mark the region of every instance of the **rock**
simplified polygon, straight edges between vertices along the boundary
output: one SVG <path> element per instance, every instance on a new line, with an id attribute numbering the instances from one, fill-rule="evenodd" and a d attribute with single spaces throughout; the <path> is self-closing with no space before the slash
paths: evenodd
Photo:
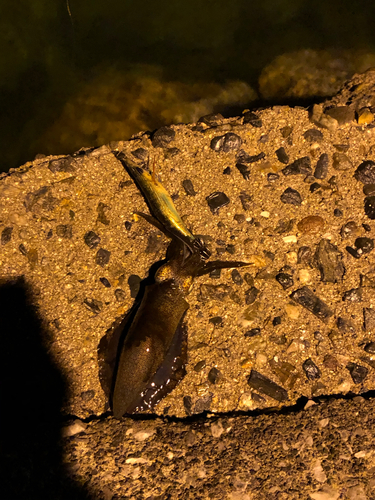
<path id="1" fill-rule="evenodd" d="M 324 238 L 318 244 L 314 257 L 318 268 L 321 274 L 321 281 L 335 283 L 342 281 L 345 272 L 345 268 L 343 264 L 343 257 L 337 246 L 334 245 Z"/>
<path id="2" fill-rule="evenodd" d="M 248 379 L 248 383 L 250 387 L 262 394 L 264 394 L 280 402 L 288 401 L 288 395 L 287 391 L 268 378 L 253 369 Z"/>
<path id="3" fill-rule="evenodd" d="M 333 314 L 333 311 L 318 297 L 306 286 L 293 292 L 290 296 L 293 300 L 308 310 L 316 316 L 321 320 L 326 323 Z"/>

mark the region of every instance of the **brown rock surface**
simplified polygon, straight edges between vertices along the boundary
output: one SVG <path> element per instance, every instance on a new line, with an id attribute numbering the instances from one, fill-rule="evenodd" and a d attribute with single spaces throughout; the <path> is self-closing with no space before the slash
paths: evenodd
<path id="1" fill-rule="evenodd" d="M 294 403 L 299 397 L 365 391 L 375 388 L 374 360 L 363 346 L 375 340 L 372 328 L 363 330 L 364 312 L 373 308 L 374 294 L 371 278 L 375 263 L 373 250 L 356 257 L 346 249 L 354 246 L 357 237 L 373 238 L 374 223 L 364 212 L 363 184 L 352 176 L 363 160 L 374 160 L 375 130 L 371 124 L 360 126 L 354 120 L 332 128 L 323 127 L 317 143 L 304 133 L 315 128 L 306 109 L 279 106 L 257 112 L 262 124 L 253 124 L 242 117 L 205 123 L 173 126 L 174 137 L 165 148 L 153 146 L 150 133 L 139 134 L 131 140 L 66 157 L 40 158 L 3 176 L 0 183 L 1 280 L 8 281 L 23 275 L 44 326 L 48 351 L 66 378 L 69 390 L 64 412 L 84 418 L 107 410 L 107 402 L 99 382 L 97 355 L 98 344 L 116 318 L 126 313 L 133 303 L 128 282 L 131 275 L 145 278 L 151 265 L 164 257 L 167 239 L 133 212 L 147 210 L 144 200 L 111 150 L 121 150 L 128 154 L 139 148 L 146 149 L 168 191 L 174 196 L 177 209 L 194 233 L 205 235 L 214 256 L 229 260 L 248 260 L 250 267 L 240 270 L 243 284 L 234 281 L 230 270 L 224 270 L 219 278 L 206 276 L 197 279 L 188 299 L 190 306 L 186 319 L 189 333 L 189 359 L 186 378 L 156 408 L 156 413 L 179 416 L 204 411 L 222 412 L 280 406 Z M 332 102 L 336 106 L 371 107 L 375 96 L 374 71 L 356 76 Z M 315 259 L 316 249 L 323 239 L 332 252 L 323 259 L 326 274 L 335 276 L 327 282 L 322 281 L 320 268 Z M 318 216 L 325 222 L 315 232 L 299 232 L 297 224 L 308 216 Z M 313 178 L 314 166 L 323 152 L 329 156 L 328 175 L 323 179 Z M 206 198 L 216 192 L 224 192 L 230 202 L 217 210 L 211 210 Z M 291 300 L 290 293 L 307 288 L 319 299 L 314 304 Z M 259 373 L 270 382 L 268 388 L 256 390 L 247 383 L 251 373 Z M 333 169 L 333 154 L 344 151 L 352 167 L 344 169 Z M 359 234 L 343 239 L 339 230 L 349 221 L 355 221 Z M 289 169 L 279 161 L 276 152 L 283 146 L 293 167 Z M 271 397 L 275 383 L 288 393 L 288 401 Z M 212 284 L 228 291 L 223 300 L 212 292 Z M 189 196 L 181 183 L 190 179 L 196 194 Z M 213 384 L 208 374 L 213 367 L 221 372 Z M 322 302 L 332 314 L 322 318 L 319 308 Z M 208 320 L 220 316 L 223 322 L 216 325 Z M 205 367 L 197 372 L 194 367 L 203 360 Z M 258 328 L 258 335 L 244 334 Z M 336 362 L 325 363 L 328 356 Z"/>

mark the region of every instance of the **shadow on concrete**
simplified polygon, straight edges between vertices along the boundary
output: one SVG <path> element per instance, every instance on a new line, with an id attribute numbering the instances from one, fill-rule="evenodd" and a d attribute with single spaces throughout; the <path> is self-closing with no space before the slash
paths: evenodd
<path id="1" fill-rule="evenodd" d="M 65 391 L 64 378 L 47 353 L 46 346 L 48 339 L 37 313 L 30 300 L 30 295 L 24 281 L 20 279 L 12 283 L 0 284 L 0 351 L 1 355 L 0 372 L 0 421 L 1 497 L 8 500 L 19 499 L 33 499 L 80 500 L 92 498 L 84 487 L 72 481 L 62 461 L 62 450 L 60 444 L 60 433 L 62 422 L 60 410 Z"/>

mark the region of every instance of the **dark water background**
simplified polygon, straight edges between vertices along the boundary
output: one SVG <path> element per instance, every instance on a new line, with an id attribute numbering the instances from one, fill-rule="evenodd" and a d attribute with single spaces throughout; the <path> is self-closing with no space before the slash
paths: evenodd
<path id="1" fill-rule="evenodd" d="M 305 0 L 266 0 L 260 1 L 238 0 L 141 1 L 129 0 L 18 0 L 14 2 L 0 0 L 0 172 L 32 159 L 38 153 L 68 153 L 37 139 L 44 136 L 59 116 L 65 103 L 107 66 L 127 72 L 132 65 L 147 64 L 161 66 L 165 78 L 183 82 L 224 82 L 229 79 L 244 80 L 256 89 L 259 75 L 262 69 L 280 54 L 301 49 L 362 49 L 370 52 L 375 50 L 375 2 L 363 0 L 317 0 L 313 2 Z"/>

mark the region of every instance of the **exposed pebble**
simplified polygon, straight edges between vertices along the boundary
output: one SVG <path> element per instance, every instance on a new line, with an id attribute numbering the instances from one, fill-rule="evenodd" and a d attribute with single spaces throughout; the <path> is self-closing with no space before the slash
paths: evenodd
<path id="1" fill-rule="evenodd" d="M 129 221 L 125 221 L 124 226 L 125 224 L 125 229 L 128 231 L 130 231 L 132 226 L 132 223 Z"/>
<path id="2" fill-rule="evenodd" d="M 134 157 L 145 162 L 148 160 L 149 154 L 147 150 L 143 148 L 136 148 L 138 149 L 134 150 L 131 152 Z"/>
<path id="3" fill-rule="evenodd" d="M 321 274 L 321 280 L 324 282 L 336 283 L 342 281 L 345 272 L 345 268 L 343 264 L 343 256 L 339 249 L 328 240 L 322 239 L 318 245 L 314 257 L 315 257 L 316 265 Z"/>
<path id="4" fill-rule="evenodd" d="M 13 227 L 6 227 L 2 230 L 1 235 L 1 245 L 4 245 L 8 243 L 11 239 L 12 235 Z"/>
<path id="5" fill-rule="evenodd" d="M 230 200 L 226 194 L 222 192 L 217 191 L 212 193 L 208 196 L 206 198 L 208 204 L 210 209 L 213 214 L 217 214 L 220 208 L 229 204 Z"/>
<path id="6" fill-rule="evenodd" d="M 320 143 L 323 139 L 323 135 L 321 131 L 317 129 L 308 129 L 303 135 L 305 139 L 306 140 L 312 143 L 316 142 Z"/>
<path id="7" fill-rule="evenodd" d="M 285 290 L 291 287 L 294 283 L 293 276 L 290 274 L 283 272 L 281 272 L 276 275 L 276 279 L 278 282 L 283 288 Z"/>
<path id="8" fill-rule="evenodd" d="M 286 152 L 284 147 L 281 147 L 275 151 L 277 157 L 280 162 L 284 164 L 288 164 L 289 162 L 289 157 L 287 153 Z"/>
<path id="9" fill-rule="evenodd" d="M 66 225 L 58 225 L 56 228 L 56 235 L 61 238 L 71 239 L 72 237 L 72 226 L 68 224 Z"/>
<path id="10" fill-rule="evenodd" d="M 152 143 L 153 147 L 157 148 L 158 147 L 163 148 L 167 147 L 170 143 L 170 142 L 174 140 L 175 136 L 175 132 L 171 127 L 165 126 L 164 126 L 155 131 L 152 138 Z"/>
<path id="11" fill-rule="evenodd" d="M 101 238 L 93 231 L 88 231 L 84 236 L 84 241 L 87 246 L 91 249 L 92 249 L 98 246 L 101 240 Z"/>
<path id="12" fill-rule="evenodd" d="M 196 194 L 196 190 L 195 192 L 194 187 L 192 181 L 189 179 L 185 179 L 182 183 L 182 185 L 187 195 L 191 196 L 195 196 Z"/>
<path id="13" fill-rule="evenodd" d="M 339 209 L 335 208 L 333 213 L 335 217 L 341 217 L 343 216 L 343 212 Z"/>
<path id="14" fill-rule="evenodd" d="M 206 360 L 202 360 L 197 363 L 196 364 L 193 369 L 195 370 L 193 371 L 199 372 L 203 369 L 205 368 L 206 364 Z"/>
<path id="15" fill-rule="evenodd" d="M 86 298 L 83 303 L 89 310 L 95 314 L 98 314 L 102 310 L 103 304 L 101 301 L 94 299 L 90 299 Z"/>
<path id="16" fill-rule="evenodd" d="M 287 138 L 290 137 L 291 134 L 293 130 L 294 129 L 290 126 L 285 126 L 280 129 L 280 132 L 283 138 Z"/>
<path id="17" fill-rule="evenodd" d="M 306 286 L 305 286 L 300 289 L 298 289 L 291 293 L 290 298 L 309 311 L 325 323 L 329 322 L 329 318 L 333 315 L 333 311 L 329 308 L 327 304 L 318 297 Z"/>
<path id="18" fill-rule="evenodd" d="M 256 287 L 252 287 L 245 292 L 245 301 L 247 305 L 253 304 L 255 301 L 260 291 Z"/>
<path id="19" fill-rule="evenodd" d="M 355 221 L 349 221 L 343 225 L 340 230 L 340 234 L 343 239 L 345 239 L 351 237 L 357 233 L 358 231 L 358 227 Z"/>
<path id="20" fill-rule="evenodd" d="M 370 332 L 375 331 L 375 309 L 371 308 L 364 308 L 363 310 L 364 320 L 363 327 L 366 332 Z"/>
<path id="21" fill-rule="evenodd" d="M 375 342 L 371 342 L 367 344 L 366 344 L 364 348 L 365 351 L 372 354 L 375 354 Z"/>
<path id="22" fill-rule="evenodd" d="M 97 251 L 95 259 L 96 263 L 102 267 L 109 263 L 111 252 L 105 249 L 101 248 Z"/>
<path id="23" fill-rule="evenodd" d="M 74 160 L 71 156 L 66 156 L 66 157 L 55 160 L 50 161 L 48 167 L 53 173 L 60 172 L 70 172 L 70 173 L 75 171 L 73 164 L 72 164 Z"/>
<path id="24" fill-rule="evenodd" d="M 282 402 L 288 400 L 288 394 L 286 390 L 265 376 L 254 370 L 252 370 L 250 375 L 248 379 L 248 383 L 251 388 L 276 400 Z"/>
<path id="25" fill-rule="evenodd" d="M 327 108 L 324 112 L 326 116 L 327 115 L 333 118 L 337 121 L 340 126 L 355 120 L 355 117 L 354 110 L 351 108 L 347 106 L 338 106 L 328 109 Z"/>
<path id="26" fill-rule="evenodd" d="M 297 229 L 303 233 L 317 233 L 322 231 L 324 227 L 324 220 L 322 217 L 318 216 L 311 215 L 301 219 L 297 224 Z"/>
<path id="27" fill-rule="evenodd" d="M 244 113 L 243 118 L 243 123 L 245 124 L 249 124 L 256 128 L 261 128 L 262 126 L 262 121 L 256 113 L 249 111 L 248 111 Z"/>
<path id="28" fill-rule="evenodd" d="M 125 291 L 120 288 L 117 288 L 114 293 L 115 297 L 118 302 L 124 302 L 126 298 L 126 294 Z"/>
<path id="29" fill-rule="evenodd" d="M 214 137 L 211 141 L 210 146 L 214 151 L 218 152 L 222 151 L 227 152 L 238 150 L 241 146 L 243 140 L 236 134 L 230 132 L 220 136 Z"/>
<path id="30" fill-rule="evenodd" d="M 97 210 L 98 214 L 97 221 L 100 222 L 105 225 L 109 225 L 110 224 L 110 220 L 108 218 L 106 214 L 109 209 L 109 207 L 105 204 L 101 202 L 98 203 Z"/>
<path id="31" fill-rule="evenodd" d="M 215 326 L 215 327 L 219 327 L 223 326 L 223 318 L 220 316 L 217 316 L 209 318 L 209 322 Z"/>
<path id="32" fill-rule="evenodd" d="M 215 367 L 214 367 L 210 369 L 210 370 L 207 377 L 210 383 L 212 384 L 216 384 L 217 380 L 222 377 L 222 375 L 220 371 Z"/>
<path id="33" fill-rule="evenodd" d="M 328 172 L 329 158 L 327 153 L 322 153 L 324 154 L 321 154 L 315 168 L 314 173 L 314 177 L 318 179 L 325 179 L 327 176 Z"/>
<path id="34" fill-rule="evenodd" d="M 359 125 L 366 125 L 372 123 L 374 120 L 374 115 L 370 110 L 369 108 L 365 107 L 363 108 L 361 108 L 358 112 L 358 120 L 357 120 Z"/>
<path id="35" fill-rule="evenodd" d="M 346 367 L 349 371 L 353 381 L 355 384 L 359 384 L 363 382 L 367 376 L 368 372 L 368 370 L 366 367 L 359 365 L 355 363 L 348 363 Z"/>
<path id="36" fill-rule="evenodd" d="M 250 195 L 244 191 L 242 191 L 239 196 L 243 209 L 244 210 L 246 211 L 250 209 L 251 207 L 250 203 L 252 200 L 252 199 L 251 195 Z"/>
<path id="37" fill-rule="evenodd" d="M 289 187 L 284 191 L 280 197 L 281 201 L 286 204 L 291 204 L 297 206 L 301 205 L 302 201 L 302 197 L 298 191 L 294 189 Z M 375 219 L 375 215 L 374 213 L 374 217 Z"/>
<path id="38" fill-rule="evenodd" d="M 362 298 L 362 288 L 354 288 L 344 292 L 342 299 L 343 301 L 347 301 L 355 303 L 361 302 Z"/>
<path id="39" fill-rule="evenodd" d="M 291 164 L 282 169 L 282 173 L 286 176 L 293 175 L 311 175 L 312 173 L 311 162 L 310 157 L 306 156 L 300 158 L 296 160 Z"/>
<path id="40" fill-rule="evenodd" d="M 243 279 L 240 273 L 237 269 L 233 269 L 231 273 L 231 277 L 233 282 L 238 285 L 242 285 L 243 281 Z"/>
<path id="41" fill-rule="evenodd" d="M 211 127 L 220 125 L 224 119 L 224 117 L 219 113 L 213 113 L 206 115 L 199 118 L 198 123 L 203 123 Z"/>
<path id="42" fill-rule="evenodd" d="M 375 218 L 375 196 L 369 196 L 365 198 L 364 205 L 364 210 L 366 215 L 372 220 L 374 220 Z"/>
<path id="43" fill-rule="evenodd" d="M 364 184 L 375 184 L 375 162 L 371 160 L 367 160 L 363 162 L 357 167 L 357 168 L 354 174 L 354 176 L 356 179 Z"/>
<path id="44" fill-rule="evenodd" d="M 337 152 L 338 153 L 334 153 L 332 158 L 333 160 L 332 167 L 336 170 L 342 171 L 347 170 L 352 168 L 352 164 L 350 160 L 346 154 Z"/>
<path id="45" fill-rule="evenodd" d="M 311 248 L 307 246 L 302 246 L 298 249 L 297 256 L 297 262 L 300 264 L 311 266 L 313 257 Z"/>
<path id="46" fill-rule="evenodd" d="M 267 177 L 268 182 L 273 182 L 277 181 L 280 177 L 279 174 L 275 173 L 269 173 L 268 172 Z"/>
<path id="47" fill-rule="evenodd" d="M 244 335 L 246 339 L 247 338 L 251 338 L 260 334 L 261 331 L 260 328 L 253 328 L 250 330 L 246 331 Z"/>
<path id="48" fill-rule="evenodd" d="M 111 285 L 108 279 L 104 277 L 100 278 L 99 279 L 100 281 L 106 288 L 110 288 L 111 286 Z"/>
<path id="49" fill-rule="evenodd" d="M 319 369 L 313 361 L 312 361 L 310 357 L 309 359 L 305 360 L 302 366 L 307 378 L 311 380 L 319 379 L 321 377 L 321 373 Z"/>
<path id="50" fill-rule="evenodd" d="M 360 237 L 355 240 L 355 246 L 358 251 L 359 254 L 366 254 L 372 251 L 374 247 L 374 240 L 370 238 L 366 237 Z"/>

